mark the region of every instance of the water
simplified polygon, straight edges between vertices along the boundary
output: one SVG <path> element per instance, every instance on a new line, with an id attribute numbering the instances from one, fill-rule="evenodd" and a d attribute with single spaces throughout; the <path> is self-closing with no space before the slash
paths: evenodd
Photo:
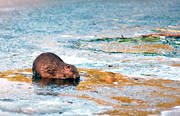
<path id="1" fill-rule="evenodd" d="M 119 73 L 126 76 L 133 77 L 139 77 L 148 78 L 153 77 L 159 79 L 175 80 L 175 85 L 179 87 L 178 83 L 180 70 L 179 69 L 180 59 L 179 38 L 163 38 L 156 42 L 146 42 L 142 41 L 132 42 L 117 42 L 120 40 L 100 41 L 89 41 L 104 37 L 121 37 L 122 35 L 125 37 L 135 37 L 139 35 L 154 33 L 156 28 L 163 28 L 180 29 L 180 1 L 176 0 L 153 0 L 149 1 L 139 0 L 73 0 L 69 1 L 61 0 L 53 0 L 49 1 L 45 0 L 34 0 L 30 1 L 26 0 L 5 1 L 1 0 L 0 5 L 0 70 L 1 72 L 9 70 L 26 69 L 32 67 L 32 63 L 36 56 L 43 52 L 52 52 L 57 54 L 66 62 L 74 65 L 79 68 L 88 69 L 101 69 L 104 71 L 109 71 Z M 73 86 L 63 88 L 50 86 L 46 87 L 36 86 L 36 84 L 29 84 L 22 82 L 12 82 L 5 79 L 1 79 L 2 84 L 0 106 L 0 115 L 55 115 L 59 114 L 66 115 L 80 115 L 94 115 L 111 110 L 119 103 L 115 100 L 112 100 L 110 95 L 77 90 L 77 88 Z M 97 105 L 97 100 L 90 100 L 90 98 L 83 99 L 82 96 L 87 92 L 86 97 L 96 96 L 94 98 L 117 104 L 115 106 L 111 105 Z M 122 91 L 116 88 L 112 90 L 120 96 L 123 96 Z M 99 89 L 112 93 L 108 90 L 99 87 L 96 91 L 101 92 Z M 81 81 L 82 82 L 88 78 L 82 76 Z M 72 93 L 76 93 L 77 96 L 68 95 Z M 129 97 L 137 98 L 131 95 L 126 95 Z M 134 91 L 126 90 L 133 94 Z M 177 89 L 175 90 L 175 94 L 178 94 Z M 40 95 L 38 91 L 42 91 Z M 3 89 L 5 85 L 7 88 Z M 67 95 L 60 95 L 64 93 Z"/>

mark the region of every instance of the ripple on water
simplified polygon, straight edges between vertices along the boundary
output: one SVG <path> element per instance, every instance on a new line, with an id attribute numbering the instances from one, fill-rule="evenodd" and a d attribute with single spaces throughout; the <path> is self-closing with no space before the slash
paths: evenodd
<path id="1" fill-rule="evenodd" d="M 2 72 L 1 75 L 2 89 L 5 85 L 7 88 L 1 90 L 1 97 L 3 98 L 0 102 L 0 109 L 4 112 L 21 114 L 28 115 L 54 115 L 61 114 L 68 115 L 75 114 L 80 115 L 84 115 L 117 114 L 124 114 L 131 115 L 128 113 L 145 114 L 158 114 L 162 111 L 166 110 L 171 107 L 175 106 L 179 104 L 179 98 L 178 94 L 180 93 L 179 88 L 179 81 L 175 81 L 158 79 L 148 79 L 123 76 L 123 75 L 116 73 L 109 72 L 105 72 L 98 70 L 83 69 L 79 69 L 82 78 L 79 84 L 75 86 L 57 85 L 58 83 L 47 84 L 47 81 L 40 80 L 40 82 L 33 82 L 29 76 L 32 75 L 30 68 L 25 70 L 19 70 Z"/>
<path id="2" fill-rule="evenodd" d="M 152 33 L 156 33 L 155 28 L 175 28 L 179 30 L 180 19 L 179 10 L 179 1 L 175 0 L 161 0 L 145 1 L 129 0 L 123 1 L 115 0 L 111 1 L 105 0 L 89 0 L 85 2 L 82 0 L 61 1 L 57 0 L 50 1 L 42 0 L 20 0 L 8 1 L 0 0 L 0 47 L 0 71 L 6 71 L 0 73 L 0 83 L 0 98 L 0 115 L 6 116 L 15 115 L 21 116 L 30 115 L 126 115 L 146 115 L 157 114 L 167 115 L 171 113 L 177 114 L 178 108 L 167 111 L 175 106 L 179 106 L 179 70 L 179 37 L 162 37 L 154 36 L 147 38 L 134 38 L 134 36 Z M 53 52 L 60 56 L 64 61 L 75 65 L 80 68 L 81 76 L 80 82 L 75 86 L 66 84 L 66 85 L 57 86 L 56 84 L 49 84 L 35 83 L 31 81 L 32 71 L 26 68 L 32 67 L 33 60 L 42 52 Z M 25 70 L 17 70 L 19 69 L 27 69 Z"/>

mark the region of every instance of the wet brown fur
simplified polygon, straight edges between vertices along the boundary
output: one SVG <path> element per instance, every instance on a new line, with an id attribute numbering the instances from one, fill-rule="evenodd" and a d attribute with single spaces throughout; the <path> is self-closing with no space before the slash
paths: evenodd
<path id="1" fill-rule="evenodd" d="M 60 57 L 53 53 L 47 52 L 48 53 L 43 53 L 41 54 L 34 60 L 32 69 L 33 73 L 33 79 L 49 78 L 56 79 L 79 79 L 79 73 L 76 67 L 73 65 L 65 63 Z"/>

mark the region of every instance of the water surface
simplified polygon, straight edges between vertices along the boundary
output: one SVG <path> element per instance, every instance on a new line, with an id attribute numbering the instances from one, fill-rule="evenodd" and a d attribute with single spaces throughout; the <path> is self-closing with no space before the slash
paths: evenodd
<path id="1" fill-rule="evenodd" d="M 73 0 L 69 1 L 63 0 L 34 0 L 30 1 L 26 0 L 5 1 L 1 0 L 0 9 L 0 72 L 12 70 L 16 71 L 5 72 L 9 75 L 2 76 L 0 77 L 13 78 L 9 80 L 3 78 L 0 79 L 2 88 L 0 93 L 1 97 L 0 114 L 5 115 L 55 115 L 59 114 L 64 115 L 109 115 L 113 115 L 121 114 L 132 115 L 131 113 L 142 114 L 146 115 L 151 114 L 159 114 L 163 111 L 169 110 L 173 110 L 173 107 L 180 105 L 179 94 L 180 52 L 179 45 L 180 41 L 178 37 L 161 37 L 154 41 L 146 41 L 139 39 L 136 41 L 125 41 L 121 39 L 113 39 L 117 37 L 127 37 L 133 39 L 139 35 L 154 33 L 160 33 L 155 28 L 162 28 L 176 30 L 180 30 L 180 1 L 176 0 L 154 0 L 150 1 L 138 0 Z M 66 62 L 74 65 L 81 69 L 81 79 L 78 86 L 58 86 L 55 84 L 43 86 L 32 82 L 31 80 L 32 72 L 24 70 L 31 68 L 33 60 L 42 52 L 52 52 L 58 55 Z M 23 69 L 17 79 L 15 77 L 19 69 Z M 111 74 L 102 73 L 104 71 L 115 72 Z M 122 74 L 122 79 L 113 75 Z M 136 80 L 126 78 L 140 78 L 140 82 Z M 91 74 L 87 69 L 94 69 Z M 94 73 L 101 68 L 102 72 Z M 151 78 L 151 81 L 144 81 Z M 173 33 L 171 32 L 163 32 L 166 33 Z M 142 78 L 146 79 L 141 81 Z M 160 92 L 156 92 L 158 89 Z"/>

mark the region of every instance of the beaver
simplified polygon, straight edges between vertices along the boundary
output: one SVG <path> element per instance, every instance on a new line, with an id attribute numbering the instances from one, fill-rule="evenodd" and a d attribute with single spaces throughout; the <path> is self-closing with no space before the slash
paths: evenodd
<path id="1" fill-rule="evenodd" d="M 43 53 L 38 56 L 33 62 L 33 68 L 32 66 L 33 75 L 33 79 L 49 78 L 56 79 L 79 79 L 80 77 L 79 73 L 76 67 L 73 65 L 65 63 L 60 57 L 53 53 L 49 52 L 45 53 Z"/>

